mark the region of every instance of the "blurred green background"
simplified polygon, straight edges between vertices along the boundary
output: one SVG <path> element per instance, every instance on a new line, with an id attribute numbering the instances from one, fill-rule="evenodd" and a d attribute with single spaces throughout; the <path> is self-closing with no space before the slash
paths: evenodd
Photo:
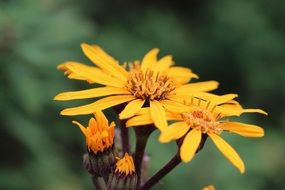
<path id="1" fill-rule="evenodd" d="M 46 190 L 70 190 L 91 189 L 91 181 L 82 166 L 81 156 L 84 152 L 84 138 L 78 129 L 71 124 L 73 118 L 59 116 L 59 111 L 65 107 L 79 105 L 79 102 L 53 102 L 53 97 L 61 91 L 85 89 L 89 86 L 83 82 L 68 80 L 61 72 L 56 70 L 57 65 L 69 59 L 91 64 L 83 55 L 79 46 L 82 42 L 98 44 L 121 62 L 141 59 L 146 52 L 155 46 L 161 49 L 160 55 L 172 54 L 177 65 L 190 67 L 200 76 L 200 80 L 219 80 L 220 86 L 216 93 L 238 93 L 240 102 L 247 107 L 255 107 L 264 109 L 269 113 L 268 117 L 253 114 L 248 116 L 244 115 L 242 121 L 263 126 L 267 134 L 261 139 L 248 139 L 233 135 L 222 135 L 239 152 L 246 165 L 246 173 L 242 175 L 221 155 L 211 141 L 207 141 L 205 147 L 191 163 L 180 165 L 154 188 L 155 190 L 188 189 L 197 189 L 209 184 L 214 184 L 218 190 L 251 190 L 284 189 L 285 169 L 285 39 L 285 2 L 281 0 L 251 0 L 228 1 L 191 0 L 186 3 L 168 0 L 153 1 L 149 0 L 101 0 L 0 0 L 0 105 L 1 111 L 0 142 L 1 146 L 0 190 L 31 190 L 35 189 Z M 165 163 L 175 151 L 175 144 L 158 144 L 156 132 L 146 148 L 151 156 L 150 174 L 153 173 Z M 76 117 L 81 121 L 86 121 L 86 117 Z"/>

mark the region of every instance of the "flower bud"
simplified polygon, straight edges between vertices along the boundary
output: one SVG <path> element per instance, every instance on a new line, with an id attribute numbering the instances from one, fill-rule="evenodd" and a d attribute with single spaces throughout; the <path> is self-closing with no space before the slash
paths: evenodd
<path id="1" fill-rule="evenodd" d="M 125 153 L 124 157 L 120 159 L 119 157 L 118 160 L 116 163 L 115 171 L 110 175 L 108 182 L 108 190 L 131 190 L 136 189 L 137 183 L 137 175 L 135 171 L 135 168 L 132 156 L 131 156 L 127 153 Z"/>
<path id="2" fill-rule="evenodd" d="M 95 118 L 91 118 L 87 127 L 86 128 L 79 123 L 75 121 L 72 122 L 79 127 L 86 138 L 86 142 L 89 158 L 89 166 L 88 171 L 94 175 L 105 177 L 108 176 L 115 163 L 114 148 L 114 129 L 115 125 L 113 121 L 109 126 L 108 121 L 104 114 L 100 111 L 94 112 Z"/>

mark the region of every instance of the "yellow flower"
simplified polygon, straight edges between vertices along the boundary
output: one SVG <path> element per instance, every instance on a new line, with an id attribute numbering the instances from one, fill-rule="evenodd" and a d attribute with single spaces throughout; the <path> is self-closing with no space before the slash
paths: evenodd
<path id="1" fill-rule="evenodd" d="M 118 162 L 117 160 L 116 165 L 115 172 L 118 173 L 126 175 L 124 176 L 130 175 L 134 173 L 135 173 L 135 169 L 134 162 L 132 156 L 131 156 L 127 153 L 126 152 L 123 158 L 118 158 Z"/>
<path id="2" fill-rule="evenodd" d="M 98 67 L 90 66 L 75 62 L 67 62 L 58 66 L 58 68 L 64 70 L 70 79 L 85 80 L 90 83 L 95 83 L 103 85 L 103 87 L 98 87 L 86 90 L 60 93 L 53 99 L 62 101 L 70 100 L 91 98 L 104 97 L 92 103 L 82 106 L 66 109 L 61 112 L 62 115 L 81 115 L 93 113 L 96 110 L 101 110 L 121 104 L 126 103 L 125 107 L 120 114 L 120 119 L 126 119 L 132 117 L 144 107 L 150 107 L 151 112 L 151 116 L 156 126 L 160 129 L 167 128 L 164 106 L 172 105 L 173 99 L 192 96 L 203 98 L 207 98 L 209 94 L 204 92 L 217 88 L 218 83 L 214 81 L 201 82 L 186 84 L 193 78 L 198 78 L 190 69 L 181 67 L 173 66 L 173 60 L 169 55 L 157 60 L 158 49 L 153 49 L 145 55 L 141 63 L 137 61 L 125 67 L 121 66 L 118 62 L 99 47 L 94 45 L 81 44 L 84 54 Z"/>
<path id="3" fill-rule="evenodd" d="M 100 111 L 96 111 L 94 115 L 95 115 L 95 118 L 91 118 L 87 127 L 86 128 L 76 121 L 72 122 L 77 125 L 85 136 L 86 138 L 86 142 L 89 152 L 92 151 L 96 154 L 99 152 L 103 152 L 109 148 L 113 146 L 114 140 L 114 131 L 115 123 L 113 122 L 109 125 L 107 119 L 104 114 Z"/>
<path id="4" fill-rule="evenodd" d="M 133 158 L 127 153 L 126 152 L 123 158 L 116 158 L 119 160 L 117 160 L 114 172 L 109 175 L 109 177 L 107 185 L 107 189 L 122 190 L 130 190 L 137 189 L 137 181 L 138 179 L 136 171 L 135 173 L 135 168 Z"/>
<path id="5" fill-rule="evenodd" d="M 233 116 L 238 116 L 243 113 L 248 112 L 256 112 L 266 114 L 265 112 L 259 109 L 243 109 L 238 102 L 232 100 L 235 96 L 231 94 L 222 96 L 218 96 L 210 101 L 205 101 L 195 98 L 191 98 L 189 102 L 183 102 L 187 105 L 181 105 L 181 109 L 174 111 L 177 113 L 167 112 L 166 116 L 168 120 L 176 121 L 167 128 L 161 132 L 159 139 L 160 142 L 165 143 L 182 138 L 183 140 L 180 150 L 180 155 L 183 162 L 190 162 L 199 146 L 201 141 L 202 134 L 207 134 L 221 152 L 233 165 L 239 169 L 242 174 L 245 170 L 244 163 L 234 149 L 219 136 L 224 131 L 238 134 L 247 137 L 262 137 L 264 133 L 263 129 L 257 126 L 238 122 L 231 122 L 225 119 L 226 117 Z M 150 124 L 151 122 L 150 114 L 148 109 L 144 109 L 132 118 L 127 121 L 127 127 L 133 126 Z M 186 112 L 187 106 L 188 110 Z"/>
<path id="6" fill-rule="evenodd" d="M 213 185 L 209 185 L 205 187 L 201 190 L 215 190 L 215 187 Z"/>

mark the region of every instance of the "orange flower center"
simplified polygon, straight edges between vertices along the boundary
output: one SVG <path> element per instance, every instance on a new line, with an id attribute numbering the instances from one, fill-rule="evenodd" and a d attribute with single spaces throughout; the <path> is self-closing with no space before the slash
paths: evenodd
<path id="1" fill-rule="evenodd" d="M 202 109 L 198 108 L 191 112 L 186 112 L 181 114 L 183 120 L 192 128 L 198 128 L 202 133 L 206 133 L 210 132 L 214 133 L 219 134 L 222 132 L 222 129 L 217 126 L 221 123 L 215 119 L 212 115 L 210 111 L 206 109 Z"/>
<path id="2" fill-rule="evenodd" d="M 136 97 L 145 100 L 145 99 L 154 100 L 161 100 L 166 99 L 169 94 L 176 88 L 175 85 L 174 80 L 173 80 L 167 76 L 159 73 L 155 73 L 149 69 L 147 69 L 144 73 L 137 65 L 137 67 L 133 69 L 130 73 L 130 77 L 127 82 L 126 88 Z"/>

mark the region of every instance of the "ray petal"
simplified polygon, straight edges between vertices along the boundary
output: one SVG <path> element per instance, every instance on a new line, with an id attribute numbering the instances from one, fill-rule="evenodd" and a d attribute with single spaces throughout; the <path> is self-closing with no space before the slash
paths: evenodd
<path id="1" fill-rule="evenodd" d="M 184 122 L 176 122 L 172 124 L 171 125 L 161 132 L 161 134 L 159 138 L 159 141 L 162 143 L 166 143 L 172 141 L 170 140 L 175 140 L 180 138 L 184 135 L 185 135 L 187 131 L 188 131 L 190 127 Z"/>
<path id="2" fill-rule="evenodd" d="M 266 115 L 268 115 L 267 112 L 264 111 L 260 109 L 243 109 L 243 113 L 258 113 Z"/>
<path id="3" fill-rule="evenodd" d="M 131 101 L 131 100 L 135 99 L 135 97 L 131 95 L 118 95 L 114 96 L 110 96 L 105 98 L 103 98 L 93 103 L 82 106 L 72 108 L 64 109 L 61 113 L 61 115 L 70 115 L 68 116 L 77 115 L 83 115 L 90 114 L 96 111 L 97 110 L 103 110 L 110 107 L 121 104 L 125 102 Z"/>
<path id="4" fill-rule="evenodd" d="M 174 64 L 173 59 L 172 61 L 172 57 L 171 55 L 167 55 L 167 56 L 162 57 L 157 63 L 155 67 L 155 71 L 158 72 L 163 72 L 169 68 L 170 66 Z"/>
<path id="5" fill-rule="evenodd" d="M 193 158 L 195 154 L 197 149 L 198 149 L 199 145 L 200 144 L 202 135 L 200 130 L 194 128 L 194 129 L 189 132 L 184 139 L 184 140 L 180 149 L 180 155 L 183 162 L 190 162 Z"/>
<path id="6" fill-rule="evenodd" d="M 153 124 L 153 121 L 150 115 L 151 114 L 146 114 L 142 115 L 136 116 L 135 117 L 128 119 L 128 121 L 126 123 L 126 127 L 141 126 Z"/>
<path id="7" fill-rule="evenodd" d="M 236 151 L 225 141 L 218 135 L 212 133 L 208 133 L 208 134 L 213 141 L 214 143 L 220 151 L 235 167 L 239 169 L 241 173 L 244 173 L 245 169 L 245 168 L 244 164 L 242 160 Z"/>
<path id="8" fill-rule="evenodd" d="M 164 100 L 160 101 L 160 102 L 166 110 L 170 111 L 175 112 L 179 111 L 179 113 L 184 112 L 186 112 L 190 110 L 189 106 L 187 106 L 181 103 L 171 100 Z"/>
<path id="9" fill-rule="evenodd" d="M 126 107 L 124 109 L 119 115 L 120 119 L 126 119 L 131 117 L 135 115 L 142 107 L 145 101 L 146 100 L 136 99 L 128 103 Z"/>
<path id="10" fill-rule="evenodd" d="M 162 131 L 163 130 L 167 127 L 167 123 L 165 110 L 164 109 L 160 102 L 156 100 L 152 100 L 151 102 L 150 100 L 150 111 L 151 117 L 154 122 L 155 126 Z"/>
<path id="11" fill-rule="evenodd" d="M 157 48 L 153 48 L 155 49 L 150 50 L 144 57 L 142 61 L 141 67 L 142 71 L 146 71 L 146 69 L 153 67 L 154 67 L 157 61 L 157 55 L 159 51 L 159 49 Z"/>
<path id="12" fill-rule="evenodd" d="M 180 94 L 186 94 L 186 95 L 192 92 L 198 92 L 196 91 L 201 92 L 210 91 L 216 89 L 218 86 L 218 82 L 214 81 L 206 81 L 204 82 L 200 82 L 192 83 L 181 86 L 180 87 L 176 89 L 176 92 Z"/>
<path id="13" fill-rule="evenodd" d="M 198 76 L 197 75 L 193 73 L 191 69 L 183 67 L 179 67 L 175 66 L 177 67 L 172 67 L 166 70 L 165 73 L 168 77 L 170 77 L 174 79 L 180 84 L 184 84 L 188 82 L 193 78 L 196 78 L 197 80 Z"/>
<path id="14" fill-rule="evenodd" d="M 221 124 L 218 126 L 224 130 L 225 130 L 238 134 L 242 136 L 249 137 L 263 137 L 264 135 L 264 131 L 261 127 L 254 125 L 247 124 L 236 122 L 225 122 Z"/>
<path id="15" fill-rule="evenodd" d="M 237 97 L 239 96 L 236 94 L 224 94 L 226 95 L 217 96 L 217 98 L 213 100 L 211 100 L 211 103 L 217 105 L 224 103 L 226 103 L 232 100 Z"/>
<path id="16" fill-rule="evenodd" d="M 102 84 L 107 86 L 122 87 L 126 84 L 125 83 L 116 78 L 113 77 L 103 72 L 101 69 L 94 67 L 91 69 L 88 67 L 76 64 L 69 64 L 65 66 L 72 72 L 79 76 L 84 78 L 89 81 L 91 81 L 95 83 Z"/>
<path id="17" fill-rule="evenodd" d="M 93 45 L 92 46 L 84 43 L 80 45 L 85 55 L 95 64 L 102 69 L 115 77 L 120 80 L 125 81 L 127 80 L 128 73 L 123 67 L 119 65 L 117 61 L 109 55 L 101 48 L 99 46 Z"/>
<path id="18" fill-rule="evenodd" d="M 76 91 L 65 92 L 61 93 L 54 97 L 54 100 L 62 100 L 62 101 L 79 99 L 92 98 L 104 96 L 118 94 L 129 94 L 131 93 L 127 90 L 123 88 L 111 87 L 99 87 L 97 88 L 90 89 L 86 90 Z"/>

